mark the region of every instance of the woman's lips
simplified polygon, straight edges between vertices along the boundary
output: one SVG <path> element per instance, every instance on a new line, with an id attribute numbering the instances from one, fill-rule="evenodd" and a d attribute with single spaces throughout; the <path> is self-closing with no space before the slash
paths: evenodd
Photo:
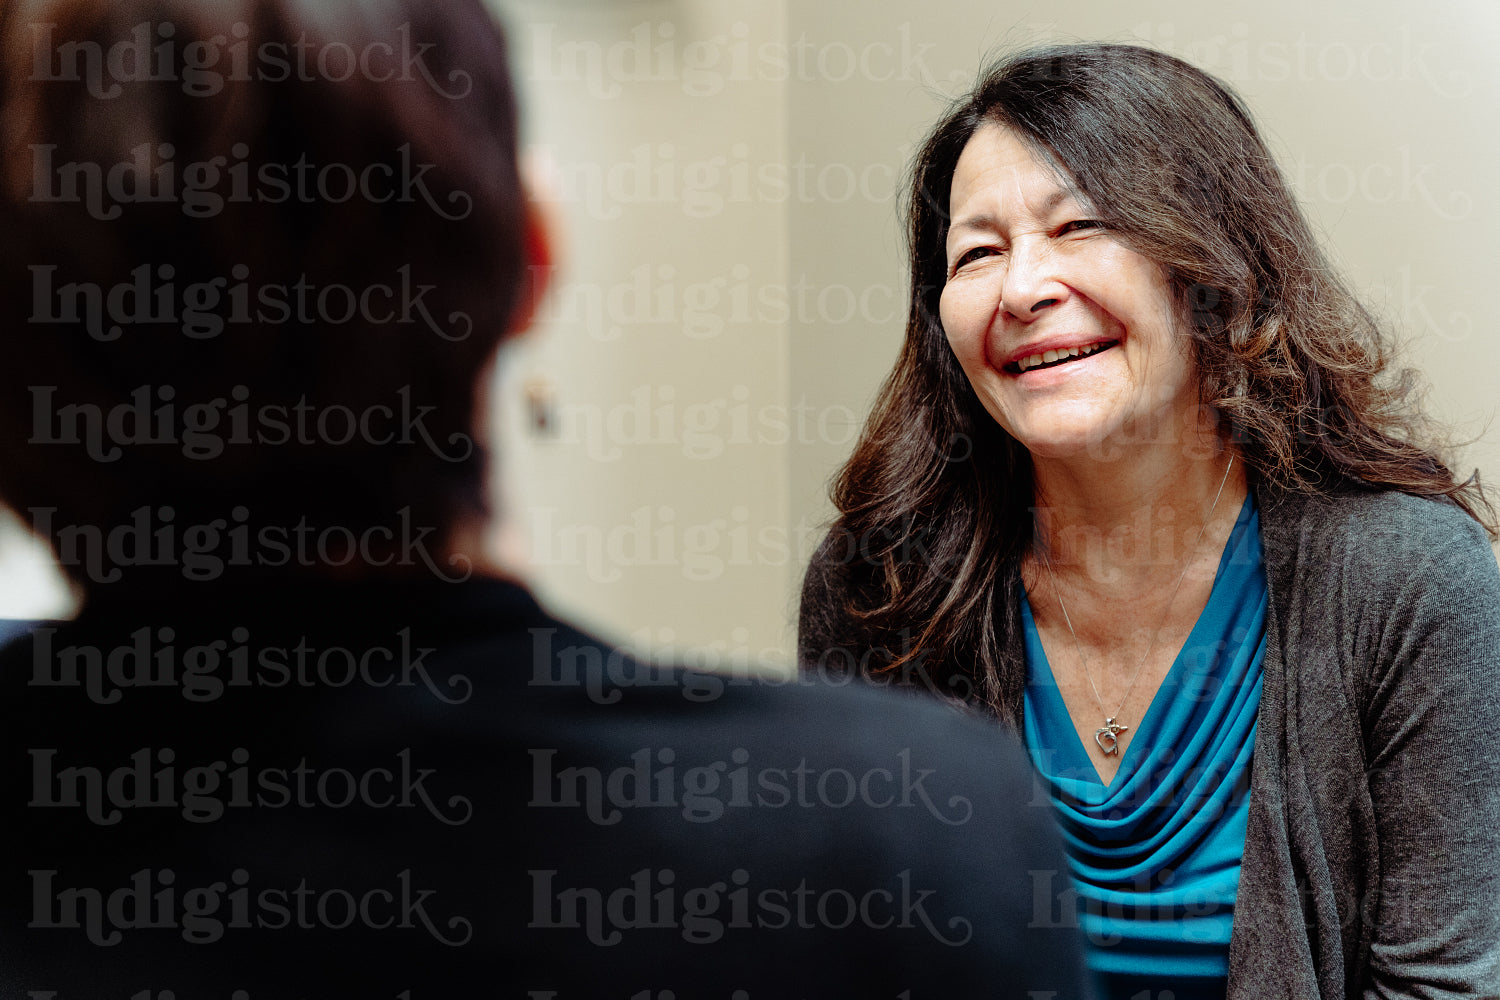
<path id="1" fill-rule="evenodd" d="M 1091 357 L 1118 345 L 1118 340 L 1105 340 L 1073 347 L 1040 351 L 1008 363 L 1003 367 L 1009 374 L 1020 375 L 1028 372 L 1058 367 L 1086 357 Z"/>

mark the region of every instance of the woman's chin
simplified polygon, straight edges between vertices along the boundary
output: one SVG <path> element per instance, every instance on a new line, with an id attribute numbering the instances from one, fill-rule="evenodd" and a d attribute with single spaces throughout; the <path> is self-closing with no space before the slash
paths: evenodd
<path id="1" fill-rule="evenodd" d="M 1118 449 L 1112 449 L 1100 442 L 1049 442 L 1027 447 L 1032 458 L 1057 461 L 1098 460 L 1117 457 Z"/>
<path id="2" fill-rule="evenodd" d="M 1054 460 L 1115 460 L 1122 456 L 1122 449 L 1111 433 L 1112 428 L 1101 428 L 1096 425 L 1050 428 L 1043 432 L 1014 435 L 1034 458 Z"/>

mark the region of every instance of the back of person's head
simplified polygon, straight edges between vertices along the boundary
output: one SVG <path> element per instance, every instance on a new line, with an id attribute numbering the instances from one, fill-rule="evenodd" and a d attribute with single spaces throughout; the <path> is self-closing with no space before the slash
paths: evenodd
<path id="1" fill-rule="evenodd" d="M 0 319 L 0 495 L 57 553 L 68 575 L 83 586 L 143 579 L 211 579 L 234 572 L 431 572 L 455 524 L 485 515 L 484 456 L 475 439 L 477 377 L 511 324 L 526 274 L 526 204 L 516 166 L 516 113 L 502 35 L 478 1 L 150 0 L 37 0 L 6 5 L 0 86 Z"/>

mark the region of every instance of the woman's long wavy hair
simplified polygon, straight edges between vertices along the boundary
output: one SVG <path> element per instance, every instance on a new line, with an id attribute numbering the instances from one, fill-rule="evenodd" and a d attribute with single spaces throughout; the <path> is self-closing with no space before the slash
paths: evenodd
<path id="1" fill-rule="evenodd" d="M 874 635 L 894 638 L 886 665 L 868 669 L 911 677 L 915 666 L 927 686 L 965 696 L 1018 721 L 1025 665 L 1000 655 L 998 635 L 1017 631 L 1019 567 L 1033 540 L 1033 477 L 1029 453 L 985 412 L 950 348 L 939 319 L 951 183 L 962 149 L 981 124 L 1010 128 L 1075 186 L 1114 235 L 1162 267 L 1179 307 L 1200 379 L 1200 401 L 1220 418 L 1219 429 L 1238 447 L 1251 477 L 1272 488 L 1313 493 L 1360 487 L 1450 498 L 1495 536 L 1495 514 L 1475 477 L 1459 482 L 1429 445 L 1431 431 L 1414 399 L 1411 373 L 1388 374 L 1388 342 L 1376 322 L 1334 274 L 1243 104 L 1216 79 L 1169 55 L 1127 45 L 1069 45 L 1031 51 L 998 65 L 937 124 L 914 162 L 907 203 L 911 291 L 906 337 L 896 367 L 885 382 L 856 449 L 834 484 L 838 536 L 857 540 L 860 583 L 848 593 L 846 609 Z"/>

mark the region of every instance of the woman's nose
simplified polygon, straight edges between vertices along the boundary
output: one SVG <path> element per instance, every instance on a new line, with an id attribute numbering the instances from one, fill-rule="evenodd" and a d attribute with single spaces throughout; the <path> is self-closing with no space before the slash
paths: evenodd
<path id="1" fill-rule="evenodd" d="M 1068 289 L 1053 272 L 1051 265 L 1054 259 L 1044 243 L 1029 241 L 1018 241 L 1013 246 L 1002 289 L 1001 307 L 1003 312 L 1024 323 L 1033 321 L 1049 308 L 1062 303 L 1067 297 Z"/>

